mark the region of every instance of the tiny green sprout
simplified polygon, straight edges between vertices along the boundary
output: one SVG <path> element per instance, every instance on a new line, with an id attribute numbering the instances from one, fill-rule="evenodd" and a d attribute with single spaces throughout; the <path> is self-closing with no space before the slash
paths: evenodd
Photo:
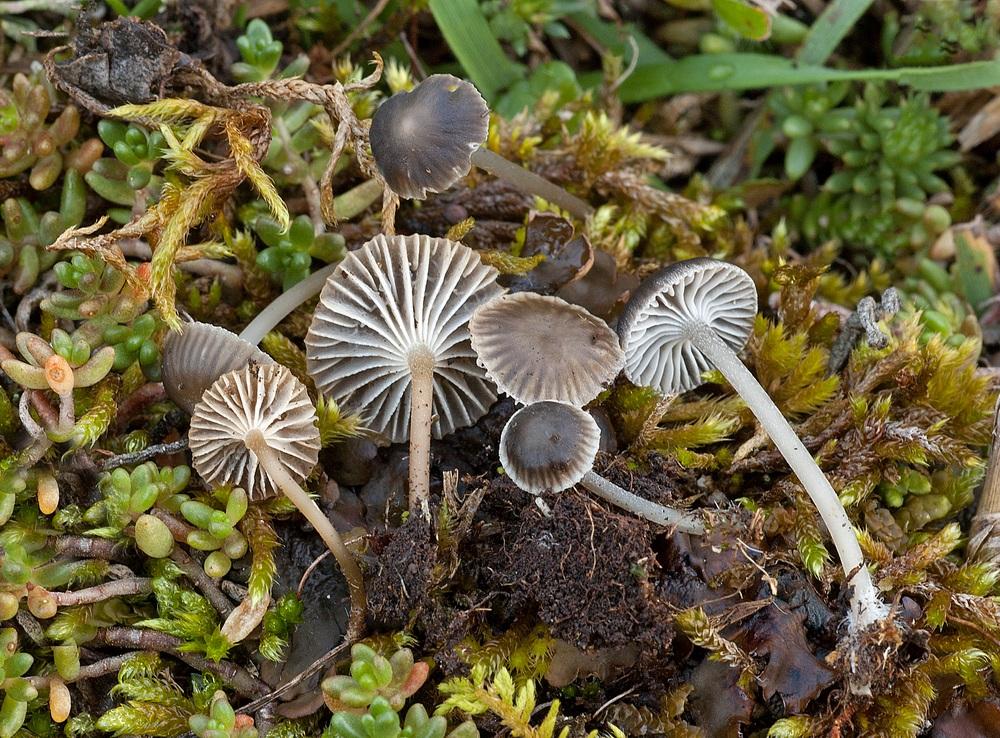
<path id="1" fill-rule="evenodd" d="M 359 643 L 352 647 L 351 674 L 330 677 L 322 682 L 324 698 L 331 710 L 335 712 L 346 711 L 361 715 L 376 698 L 384 698 L 394 711 L 401 709 L 406 699 L 418 690 L 429 674 L 429 666 L 424 662 L 414 662 L 413 655 L 409 649 L 400 649 L 387 660 L 367 645 Z"/>
<path id="2" fill-rule="evenodd" d="M 167 501 L 181 492 L 190 480 L 190 468 L 185 466 L 158 468 L 154 462 L 145 462 L 130 472 L 123 468 L 118 468 L 103 477 L 99 483 L 104 497 L 85 512 L 84 521 L 96 527 L 89 531 L 90 535 L 106 537 L 117 537 L 131 521 L 136 520 L 156 504 L 166 505 Z"/>
<path id="3" fill-rule="evenodd" d="M 294 592 L 288 592 L 279 599 L 275 607 L 266 613 L 263 620 L 263 633 L 260 643 L 260 653 L 270 661 L 283 661 L 284 653 L 296 625 L 303 622 L 304 607 Z"/>
<path id="4" fill-rule="evenodd" d="M 253 223 L 253 228 L 268 247 L 258 254 L 257 265 L 282 281 L 282 290 L 288 290 L 310 274 L 313 257 L 328 263 L 340 260 L 346 253 L 343 236 L 332 233 L 316 233 L 311 219 L 304 214 L 296 218 L 287 231 L 282 231 L 279 223 L 272 218 L 260 216 Z"/>
<path id="5" fill-rule="evenodd" d="M 199 714 L 191 715 L 188 720 L 191 731 L 200 738 L 257 738 L 258 733 L 253 724 L 253 719 L 247 715 L 237 715 L 229 703 L 226 695 L 222 690 L 217 690 L 212 697 L 208 711 L 208 715 Z"/>
<path id="6" fill-rule="evenodd" d="M 237 38 L 236 42 L 243 61 L 234 63 L 231 68 L 232 75 L 238 82 L 259 82 L 271 78 L 278 66 L 283 49 L 282 42 L 273 39 L 269 26 L 258 17 L 248 23 L 245 33 Z"/>
<path id="7" fill-rule="evenodd" d="M 147 514 L 141 514 L 135 524 L 135 538 L 137 547 L 144 553 L 153 558 L 164 558 L 170 555 L 174 546 L 174 539 L 167 525 L 157 517 Z"/>
<path id="8" fill-rule="evenodd" d="M 135 205 L 146 205 L 149 201 L 157 199 L 163 183 L 162 177 L 152 173 L 161 158 L 166 145 L 165 140 L 160 131 L 149 132 L 144 128 L 133 123 L 127 124 L 121 121 L 106 119 L 98 122 L 98 134 L 114 154 L 115 158 L 106 157 L 99 159 L 85 175 L 86 183 L 105 200 L 123 207 L 110 209 L 109 213 L 116 222 L 127 222 Z"/>
<path id="9" fill-rule="evenodd" d="M 0 738 L 12 738 L 24 722 L 27 712 L 27 704 L 38 696 L 36 688 L 24 677 L 34 660 L 32 656 L 19 650 L 17 633 L 12 627 L 0 631 L 0 689 L 5 693 L 0 709 Z"/>

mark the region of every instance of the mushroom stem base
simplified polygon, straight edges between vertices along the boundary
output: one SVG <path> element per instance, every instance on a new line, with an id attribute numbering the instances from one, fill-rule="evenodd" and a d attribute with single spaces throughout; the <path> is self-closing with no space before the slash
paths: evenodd
<path id="1" fill-rule="evenodd" d="M 708 326 L 702 323 L 688 325 L 687 336 L 723 374 L 754 414 L 798 478 L 815 505 L 829 533 L 839 556 L 848 584 L 852 587 L 850 629 L 858 632 L 888 616 L 888 609 L 873 583 L 858 541 L 842 503 L 826 477 L 771 398 L 730 347 Z"/>

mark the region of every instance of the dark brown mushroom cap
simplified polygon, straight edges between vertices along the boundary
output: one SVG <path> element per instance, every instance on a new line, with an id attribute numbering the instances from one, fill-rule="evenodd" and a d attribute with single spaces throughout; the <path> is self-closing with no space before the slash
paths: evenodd
<path id="1" fill-rule="evenodd" d="M 702 374 L 714 367 L 688 337 L 695 326 L 708 326 L 735 352 L 741 351 L 750 336 L 757 311 L 757 292 L 751 277 L 738 266 L 710 258 L 696 258 L 675 263 L 652 274 L 633 293 L 619 318 L 617 332 L 625 353 L 625 374 L 632 382 L 671 394 L 681 393 L 703 384 Z"/>
<path id="2" fill-rule="evenodd" d="M 219 326 L 198 322 L 185 323 L 183 333 L 169 331 L 162 342 L 162 373 L 164 389 L 169 398 L 190 415 L 206 390 L 224 374 L 244 368 L 251 364 L 271 364 L 275 361 L 257 347 L 241 339 L 235 334 Z"/>
<path id="3" fill-rule="evenodd" d="M 433 412 L 438 418 L 431 431 L 437 439 L 482 417 L 496 398 L 496 389 L 479 366 L 469 341 L 468 320 L 476 307 L 503 292 L 496 282 L 497 269 L 484 265 L 473 250 L 449 240 L 419 235 L 386 237 L 381 234 L 347 256 L 326 282 L 306 338 L 307 369 L 321 391 L 349 411 L 361 413 L 369 427 L 398 443 L 409 438 L 411 375 L 409 359 L 411 351 L 429 349 L 434 357 Z"/>
<path id="4" fill-rule="evenodd" d="M 501 295 L 477 309 L 470 322 L 472 344 L 487 375 L 504 392 L 523 404 L 551 400 L 582 406 L 591 401 L 614 380 L 624 365 L 624 356 L 615 334 L 604 322 L 581 307 L 572 305 L 561 299 L 530 292 Z"/>
<path id="5" fill-rule="evenodd" d="M 501 434 L 499 457 L 505 472 L 518 487 L 532 494 L 562 491 L 581 481 L 592 468 L 600 442 L 600 431 L 596 422 L 588 412 L 576 406 L 561 402 L 545 401 L 527 405 L 511 417 Z"/>
<path id="6" fill-rule="evenodd" d="M 428 192 L 442 192 L 470 171 L 472 153 L 486 141 L 489 125 L 487 104 L 473 85 L 450 75 L 431 75 L 411 92 L 398 92 L 385 101 L 373 115 L 369 134 L 372 153 L 379 170 L 392 190 L 402 198 L 423 199 Z"/>
<path id="7" fill-rule="evenodd" d="M 299 482 L 305 479 L 316 465 L 321 444 L 314 407 L 303 384 L 284 366 L 274 363 L 267 365 L 255 365 L 223 375 L 204 393 L 192 416 L 189 433 L 189 444 L 194 469 L 209 484 L 230 484 L 244 488 L 251 499 L 262 499 L 278 495 L 279 490 L 261 468 L 256 457 L 244 444 L 250 430 L 259 429 L 268 445 L 277 453 L 288 472 Z"/>

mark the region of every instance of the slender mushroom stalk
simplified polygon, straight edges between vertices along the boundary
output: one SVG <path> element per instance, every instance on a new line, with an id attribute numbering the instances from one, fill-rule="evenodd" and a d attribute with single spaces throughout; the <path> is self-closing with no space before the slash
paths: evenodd
<path id="1" fill-rule="evenodd" d="M 584 220 L 594 213 L 594 208 L 584 201 L 559 186 L 524 167 L 510 161 L 482 145 L 471 154 L 471 163 L 500 179 L 542 199 L 558 206 L 579 220 Z"/>
<path id="2" fill-rule="evenodd" d="M 503 291 L 496 283 L 497 269 L 483 265 L 476 253 L 459 243 L 423 236 L 379 236 L 347 255 L 327 281 L 306 338 L 307 367 L 321 392 L 335 399 L 342 408 L 363 414 L 369 427 L 394 442 L 410 441 L 409 511 L 428 514 L 431 436 L 440 437 L 483 416 L 496 397 L 496 391 L 477 364 L 469 340 L 468 321 L 475 308 Z"/>
<path id="3" fill-rule="evenodd" d="M 209 483 L 227 483 L 243 487 L 252 501 L 282 493 L 286 495 L 315 528 L 337 560 L 348 583 L 351 599 L 348 640 L 355 641 L 363 635 L 367 606 L 363 576 L 356 562 L 334 526 L 299 484 L 317 464 L 320 443 L 319 432 L 315 424 L 315 410 L 304 387 L 285 366 L 277 364 L 251 365 L 243 369 L 224 374 L 206 390 L 194 409 L 189 432 L 189 443 L 194 469 Z"/>
<path id="4" fill-rule="evenodd" d="M 485 148 L 489 127 L 489 109 L 484 99 L 472 84 L 450 75 L 431 75 L 411 91 L 399 91 L 383 103 L 373 116 L 369 133 L 372 155 L 381 174 L 392 191 L 393 198 L 424 199 L 428 192 L 442 192 L 468 173 L 473 163 L 494 176 L 556 205 L 583 221 L 595 211 L 589 204 L 557 185 Z M 394 213 L 395 203 L 389 203 L 388 212 Z"/>
<path id="5" fill-rule="evenodd" d="M 792 469 L 815 504 L 837 550 L 847 581 L 852 588 L 850 627 L 853 634 L 885 619 L 889 611 L 874 585 L 859 544 L 841 501 L 820 468 L 774 403 L 736 354 L 748 339 L 757 308 L 756 289 L 750 277 L 739 267 L 711 259 L 690 259 L 656 272 L 633 293 L 619 320 L 618 333 L 626 354 L 626 375 L 637 384 L 655 387 L 666 393 L 684 392 L 702 383 L 701 374 L 713 365 L 721 372 L 752 411 Z"/>
<path id="6" fill-rule="evenodd" d="M 658 524 L 693 534 L 705 534 L 705 525 L 693 514 L 679 511 L 633 494 L 595 473 L 592 468 L 600 444 L 600 430 L 592 416 L 580 407 L 560 401 L 542 401 L 530 404 L 515 413 L 502 431 L 500 445 L 500 459 L 505 471 L 518 487 L 532 494 L 561 491 L 578 484 L 620 508 Z"/>
<path id="7" fill-rule="evenodd" d="M 326 516 L 286 469 L 279 456 L 269 444 L 260 429 L 255 428 L 247 433 L 244 444 L 254 455 L 262 468 L 276 486 L 306 518 L 324 541 L 340 566 L 348 583 L 352 602 L 351 630 L 358 636 L 363 628 L 366 598 L 363 575 L 353 556 L 344 543 L 339 533 Z"/>

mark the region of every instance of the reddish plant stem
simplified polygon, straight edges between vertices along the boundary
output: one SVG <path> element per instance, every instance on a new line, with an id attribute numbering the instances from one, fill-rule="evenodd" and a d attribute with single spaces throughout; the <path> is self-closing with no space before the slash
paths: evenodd
<path id="1" fill-rule="evenodd" d="M 70 606 L 100 602 L 114 597 L 144 595 L 152 593 L 151 578 L 135 578 L 115 580 L 80 590 L 65 592 L 49 592 L 52 598 L 58 606 Z"/>

